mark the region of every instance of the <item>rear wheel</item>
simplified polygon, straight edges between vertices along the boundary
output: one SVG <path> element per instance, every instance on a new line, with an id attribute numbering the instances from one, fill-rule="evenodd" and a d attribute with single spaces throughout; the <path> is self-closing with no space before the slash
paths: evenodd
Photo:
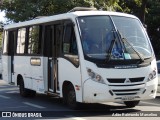
<path id="1" fill-rule="evenodd" d="M 27 91 L 29 92 L 28 95 L 30 97 L 35 97 L 36 95 L 36 91 L 30 90 Z"/>
<path id="2" fill-rule="evenodd" d="M 139 104 L 140 101 L 124 101 L 124 103 L 127 107 L 131 108 L 134 107 Z"/>
<path id="3" fill-rule="evenodd" d="M 21 78 L 19 86 L 20 95 L 23 97 L 27 97 L 28 95 L 28 90 L 24 87 L 24 83 L 22 78 Z"/>
<path id="4" fill-rule="evenodd" d="M 24 86 L 24 82 L 22 78 L 21 78 L 19 86 L 20 95 L 23 97 L 35 97 L 36 93 L 36 91 L 30 90 L 25 88 Z"/>

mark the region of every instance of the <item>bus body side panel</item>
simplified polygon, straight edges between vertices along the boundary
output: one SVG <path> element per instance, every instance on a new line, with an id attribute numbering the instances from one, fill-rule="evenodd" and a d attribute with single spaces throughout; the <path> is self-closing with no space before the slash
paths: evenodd
<path id="1" fill-rule="evenodd" d="M 15 56 L 14 60 L 15 73 L 16 76 L 20 75 L 23 77 L 25 88 L 32 89 L 30 90 L 35 90 L 37 92 L 44 92 L 44 88 L 43 73 L 43 59 L 39 57 L 31 57 L 27 56 L 29 57 L 23 56 L 25 57 L 21 56 Z M 18 77 L 14 77 L 16 78 Z"/>
<path id="2" fill-rule="evenodd" d="M 31 70 L 29 68 L 30 62 L 30 58 L 25 56 L 15 56 L 14 59 L 14 64 L 15 76 L 16 80 L 18 77 L 18 75 L 22 77 L 23 79 L 25 88 L 31 89 L 32 87 L 32 85 L 31 76 L 32 78 L 31 74 Z"/>
<path id="3" fill-rule="evenodd" d="M 43 63 L 43 57 L 31 57 L 30 60 L 31 60 L 30 62 L 31 64 L 29 65 L 30 67 L 31 74 L 32 78 L 32 89 L 40 93 L 44 93 L 44 86 L 43 71 L 43 66 L 44 68 Z"/>
<path id="4" fill-rule="evenodd" d="M 78 68 L 75 67 L 72 63 L 67 60 L 63 58 L 58 58 L 58 68 L 59 84 L 61 93 L 60 94 L 61 98 L 63 96 L 62 91 L 62 89 L 64 81 L 69 81 L 73 84 L 76 94 L 76 98 L 78 102 L 82 102 L 82 92 L 81 79 L 80 64 Z M 78 90 L 76 90 L 75 86 L 79 86 L 80 89 Z"/>
<path id="5" fill-rule="evenodd" d="M 12 82 L 11 81 L 11 56 L 6 56 L 8 55 L 4 56 L 6 55 L 2 55 L 2 64 L 3 68 L 2 66 L 3 70 L 2 69 L 3 73 L 2 71 L 3 80 L 4 80 L 8 83 Z"/>

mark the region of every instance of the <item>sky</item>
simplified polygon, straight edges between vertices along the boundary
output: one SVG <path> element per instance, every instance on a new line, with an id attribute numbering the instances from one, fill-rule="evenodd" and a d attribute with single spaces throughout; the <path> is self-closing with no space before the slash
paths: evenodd
<path id="1" fill-rule="evenodd" d="M 0 13 L 0 23 L 1 21 L 4 22 L 6 21 L 5 15 L 5 12 L 3 11 L 1 12 Z"/>

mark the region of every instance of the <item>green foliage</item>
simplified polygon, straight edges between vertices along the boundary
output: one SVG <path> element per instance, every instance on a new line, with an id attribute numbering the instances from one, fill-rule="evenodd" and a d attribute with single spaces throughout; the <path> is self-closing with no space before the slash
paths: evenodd
<path id="1" fill-rule="evenodd" d="M 111 11 L 116 11 L 117 9 L 121 9 L 119 5 L 118 4 L 119 0 L 93 0 L 92 3 L 93 3 L 93 7 L 95 7 L 99 9 Z"/>
<path id="2" fill-rule="evenodd" d="M 121 9 L 119 5 L 118 4 L 119 0 L 3 0 L 3 4 L 0 7 L 1 10 L 5 10 L 6 12 L 6 17 L 10 20 L 16 22 L 28 20 L 32 19 L 38 16 L 46 16 L 63 13 L 67 12 L 73 8 L 77 6 L 82 7 L 95 7 L 99 9 L 107 10 L 111 10 L 114 11 L 118 9 Z"/>
<path id="3" fill-rule="evenodd" d="M 122 10 L 121 8 L 122 11 L 120 12 L 123 12 L 133 14 L 137 14 L 141 6 L 142 2 L 142 0 L 119 0 L 119 3 L 117 3 L 121 6 Z"/>
<path id="4" fill-rule="evenodd" d="M 40 15 L 45 15 L 47 12 L 49 15 L 48 10 L 49 9 L 51 8 L 47 8 L 49 7 L 46 5 L 51 3 L 45 0 L 4 0 L 3 4 L 0 7 L 1 10 L 5 10 L 6 12 L 6 17 L 10 20 L 14 21 L 15 22 L 23 21 L 32 19 Z"/>
<path id="5" fill-rule="evenodd" d="M 148 14 L 146 14 L 146 23 L 148 27 L 148 32 L 150 36 L 151 40 L 154 50 L 157 55 L 160 55 L 160 48 L 159 50 L 160 46 L 159 48 L 160 44 L 160 1 L 158 0 L 153 0 L 155 1 L 149 0 L 148 3 Z"/>

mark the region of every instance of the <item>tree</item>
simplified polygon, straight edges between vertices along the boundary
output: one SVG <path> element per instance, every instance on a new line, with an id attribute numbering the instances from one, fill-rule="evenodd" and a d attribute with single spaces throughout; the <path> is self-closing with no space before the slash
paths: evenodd
<path id="1" fill-rule="evenodd" d="M 5 10 L 7 18 L 12 21 L 15 22 L 23 21 L 33 19 L 38 16 L 45 16 L 57 14 L 68 12 L 68 11 L 77 6 L 88 7 L 95 7 L 99 9 L 109 10 L 113 10 L 120 9 L 120 5 L 119 7 L 118 2 L 120 0 L 48 0 L 50 1 L 46 0 L 3 0 L 3 2 L 0 7 L 1 10 Z"/>
<path id="2" fill-rule="evenodd" d="M 148 27 L 147 30 L 151 39 L 151 41 L 154 47 L 156 54 L 160 54 L 159 45 L 160 47 L 160 32 L 157 31 L 158 27 L 160 30 L 160 22 L 159 24 L 160 18 L 160 11 L 159 13 L 160 5 L 160 1 L 158 0 L 107 0 L 1 0 L 0 5 L 0 10 L 5 10 L 6 14 L 6 17 L 10 20 L 14 22 L 29 20 L 36 18 L 38 16 L 46 16 L 64 13 L 67 12 L 73 8 L 77 6 L 84 7 L 95 7 L 98 9 L 108 10 L 117 11 L 133 14 L 140 18 L 142 22 L 142 23 L 146 23 Z"/>
<path id="3" fill-rule="evenodd" d="M 160 48 L 159 50 L 160 42 L 160 31 L 157 29 L 160 29 L 160 10 L 159 12 L 160 8 L 160 1 L 158 0 L 153 0 L 155 1 L 149 0 L 148 1 L 147 7 L 148 9 L 148 13 L 146 15 L 146 23 L 148 27 L 147 26 L 147 30 L 151 39 L 151 42 L 152 44 L 156 55 L 160 56 Z"/>
<path id="4" fill-rule="evenodd" d="M 145 24 L 145 19 L 146 7 L 148 0 L 142 0 L 141 10 L 140 11 L 140 15 L 139 16 L 143 24 L 144 22 Z"/>
<path id="5" fill-rule="evenodd" d="M 27 20 L 32 19 L 38 16 L 43 9 L 44 8 L 40 8 L 43 6 L 39 6 L 43 3 L 44 0 L 4 0 L 2 5 L 0 7 L 1 10 L 5 10 L 6 13 L 6 17 L 10 20 L 14 22 L 24 21 Z M 45 3 L 44 6 L 45 8 Z"/>

